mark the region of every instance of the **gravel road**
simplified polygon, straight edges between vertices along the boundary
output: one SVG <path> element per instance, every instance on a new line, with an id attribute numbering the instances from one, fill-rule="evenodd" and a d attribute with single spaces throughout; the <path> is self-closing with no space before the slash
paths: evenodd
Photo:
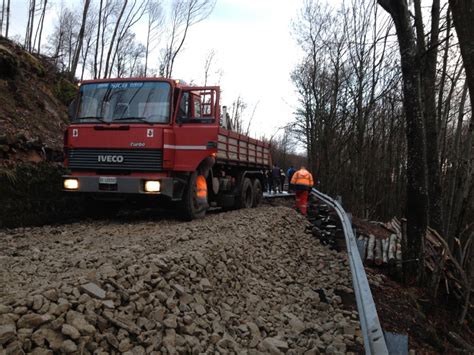
<path id="1" fill-rule="evenodd" d="M 0 231 L 0 354 L 32 353 L 37 354 L 68 353 L 100 354 L 113 353 L 140 354 L 197 354 L 202 353 L 293 354 L 345 353 L 359 349 L 362 342 L 356 312 L 344 307 L 340 294 L 352 294 L 351 278 L 345 254 L 331 251 L 305 231 L 307 220 L 288 207 L 267 207 L 212 214 L 203 219 L 185 223 L 169 219 L 141 221 L 125 220 L 97 221 Z"/>

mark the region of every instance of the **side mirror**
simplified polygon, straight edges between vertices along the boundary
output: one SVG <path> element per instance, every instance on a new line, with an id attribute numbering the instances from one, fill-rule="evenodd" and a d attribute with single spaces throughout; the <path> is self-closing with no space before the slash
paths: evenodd
<path id="1" fill-rule="evenodd" d="M 70 104 L 68 108 L 68 115 L 70 120 L 72 120 L 76 114 L 77 110 L 78 102 L 76 98 L 74 98 Z"/>

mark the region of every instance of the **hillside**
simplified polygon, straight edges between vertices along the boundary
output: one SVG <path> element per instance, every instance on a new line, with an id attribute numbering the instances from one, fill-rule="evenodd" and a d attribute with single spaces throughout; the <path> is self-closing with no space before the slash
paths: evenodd
<path id="1" fill-rule="evenodd" d="M 63 133 L 67 123 L 67 105 L 76 91 L 75 85 L 68 81 L 57 70 L 51 58 L 33 55 L 25 51 L 18 45 L 0 36 L 0 165 L 21 161 L 38 161 L 58 158 L 56 153 L 61 150 Z"/>

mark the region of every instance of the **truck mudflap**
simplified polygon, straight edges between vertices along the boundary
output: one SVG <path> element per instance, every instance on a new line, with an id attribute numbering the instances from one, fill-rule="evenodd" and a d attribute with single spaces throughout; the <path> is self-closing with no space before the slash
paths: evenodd
<path id="1" fill-rule="evenodd" d="M 154 179 L 138 177 L 108 176 L 85 176 L 63 175 L 63 191 L 85 193 L 100 193 L 123 194 L 159 195 L 173 198 L 174 179 L 171 177 L 162 177 Z M 145 184 L 150 181 L 155 182 L 159 182 L 159 191 L 146 191 Z"/>

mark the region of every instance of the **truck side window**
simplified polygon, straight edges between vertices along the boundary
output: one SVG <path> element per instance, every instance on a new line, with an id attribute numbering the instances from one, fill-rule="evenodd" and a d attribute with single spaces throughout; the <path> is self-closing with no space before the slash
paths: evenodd
<path id="1" fill-rule="evenodd" d="M 194 117 L 201 117 L 201 105 L 200 100 L 198 96 L 193 96 L 194 110 Z"/>
<path id="2" fill-rule="evenodd" d="M 189 94 L 188 92 L 184 92 L 181 98 L 181 101 L 179 106 L 178 117 L 181 120 L 187 120 L 189 117 Z"/>
<path id="3" fill-rule="evenodd" d="M 209 93 L 208 91 L 200 90 L 190 90 L 182 93 L 180 103 L 178 109 L 177 121 L 180 123 L 192 123 L 209 124 L 214 122 L 213 111 L 211 106 L 213 101 L 214 94 Z"/>

